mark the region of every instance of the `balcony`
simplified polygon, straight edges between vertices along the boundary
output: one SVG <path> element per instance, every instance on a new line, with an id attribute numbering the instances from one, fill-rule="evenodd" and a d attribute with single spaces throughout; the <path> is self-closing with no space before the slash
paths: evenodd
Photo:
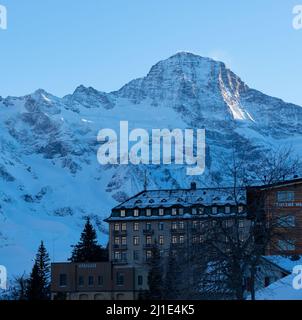
<path id="1" fill-rule="evenodd" d="M 144 235 L 154 235 L 154 230 L 152 229 L 144 229 L 143 232 Z"/>
<path id="2" fill-rule="evenodd" d="M 154 244 L 145 244 L 144 247 L 145 250 L 151 250 L 154 246 Z"/>
<path id="3" fill-rule="evenodd" d="M 114 249 L 123 250 L 127 250 L 128 249 L 127 245 L 119 244 L 114 244 L 113 247 Z"/>
<path id="4" fill-rule="evenodd" d="M 186 230 L 184 229 L 177 228 L 175 229 L 173 228 L 170 230 L 172 234 L 182 234 L 186 233 Z"/>
<path id="5" fill-rule="evenodd" d="M 127 265 L 128 263 L 127 259 L 113 259 L 112 262 L 114 265 Z"/>
<path id="6" fill-rule="evenodd" d="M 113 235 L 116 236 L 127 236 L 127 230 L 113 230 Z"/>

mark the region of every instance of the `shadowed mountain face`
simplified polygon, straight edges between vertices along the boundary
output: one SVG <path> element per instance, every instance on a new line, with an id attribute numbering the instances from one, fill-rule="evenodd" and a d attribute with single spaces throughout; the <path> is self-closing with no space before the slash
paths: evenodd
<path id="1" fill-rule="evenodd" d="M 146 77 L 131 81 L 118 91 L 106 93 L 82 86 L 78 87 L 73 94 L 60 98 L 54 96 L 41 89 L 27 96 L 0 98 L 0 250 L 1 264 L 6 264 L 14 270 L 19 270 L 17 266 L 28 264 L 41 238 L 54 247 L 55 259 L 65 259 L 70 245 L 77 241 L 80 226 L 79 218 L 90 215 L 100 229 L 105 230 L 100 220 L 108 215 L 112 206 L 139 191 L 143 188 L 146 169 L 149 188 L 186 188 L 193 179 L 203 186 L 207 186 L 209 173 L 220 171 L 221 159 L 229 158 L 231 146 L 235 145 L 249 150 L 251 162 L 258 158 L 267 149 L 290 144 L 299 154 L 302 143 L 302 107 L 266 95 L 249 87 L 222 63 L 188 53 L 179 53 L 153 66 Z M 141 128 L 148 130 L 159 128 L 206 129 L 207 142 L 206 173 L 199 177 L 187 177 L 185 166 L 99 166 L 96 155 L 99 145 L 96 139 L 99 129 L 110 128 L 119 131 L 119 123 L 122 119 L 128 121 L 130 129 Z"/>

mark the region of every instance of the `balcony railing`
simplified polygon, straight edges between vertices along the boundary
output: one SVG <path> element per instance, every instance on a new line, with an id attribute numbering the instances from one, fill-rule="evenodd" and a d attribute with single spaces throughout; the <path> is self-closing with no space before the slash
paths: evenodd
<path id="1" fill-rule="evenodd" d="M 113 247 L 115 249 L 123 250 L 127 250 L 128 249 L 127 245 L 123 244 L 114 244 Z"/>
<path id="2" fill-rule="evenodd" d="M 154 235 L 154 230 L 152 229 L 144 229 L 143 232 L 144 235 Z"/>
<path id="3" fill-rule="evenodd" d="M 182 234 L 186 233 L 186 230 L 183 228 L 175 228 L 177 229 L 171 228 L 171 233 L 176 234 Z"/>
<path id="4" fill-rule="evenodd" d="M 144 247 L 145 250 L 149 250 L 153 248 L 154 244 L 145 244 Z"/>
<path id="5" fill-rule="evenodd" d="M 113 259 L 112 262 L 113 264 L 118 265 L 127 265 L 128 263 L 127 259 Z"/>
<path id="6" fill-rule="evenodd" d="M 113 230 L 113 235 L 116 236 L 127 236 L 127 230 Z"/>

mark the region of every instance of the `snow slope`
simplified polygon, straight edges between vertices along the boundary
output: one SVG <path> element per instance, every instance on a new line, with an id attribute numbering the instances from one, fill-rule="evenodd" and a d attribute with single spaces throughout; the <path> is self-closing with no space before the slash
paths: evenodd
<path id="1" fill-rule="evenodd" d="M 302 108 L 249 88 L 245 83 L 222 63 L 188 53 L 179 53 L 156 64 L 145 77 L 131 81 L 118 91 L 106 93 L 80 85 L 73 93 L 60 99 L 41 89 L 27 96 L 0 98 L 0 264 L 6 265 L 10 275 L 28 271 L 32 263 L 32 259 L 40 240 L 44 240 L 54 261 L 65 260 L 70 254 L 70 245 L 78 240 L 84 217 L 90 215 L 99 229 L 100 241 L 105 244 L 107 240 L 106 227 L 101 220 L 109 215 L 111 207 L 143 189 L 146 169 L 149 188 L 186 188 L 192 180 L 197 180 L 199 185 L 206 186 L 208 172 L 219 171 L 220 159 L 228 156 L 231 144 L 253 148 L 250 160 L 257 159 L 265 149 L 290 143 L 300 153 L 302 143 Z M 207 133 L 207 145 L 206 172 L 203 177 L 187 177 L 185 166 L 99 166 L 96 155 L 99 145 L 96 138 L 99 130 L 105 128 L 118 129 L 121 120 L 128 120 L 130 129 L 141 128 L 149 130 L 159 128 L 205 128 Z"/>

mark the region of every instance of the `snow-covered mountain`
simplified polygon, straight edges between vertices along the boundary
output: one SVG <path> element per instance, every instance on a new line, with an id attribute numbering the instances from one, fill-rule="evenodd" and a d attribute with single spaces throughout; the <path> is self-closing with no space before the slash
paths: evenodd
<path id="1" fill-rule="evenodd" d="M 222 63 L 189 53 L 179 53 L 153 66 L 146 77 L 131 81 L 118 91 L 106 93 L 82 86 L 78 87 L 73 94 L 59 98 L 41 89 L 27 96 L 0 98 L 0 264 L 6 265 L 11 274 L 27 271 L 40 240 L 44 239 L 54 261 L 68 258 L 71 244 L 77 242 L 83 222 L 81 218 L 91 215 L 103 235 L 101 241 L 106 242 L 106 227 L 101 220 L 110 214 L 110 207 L 143 189 L 146 169 L 150 188 L 166 188 L 187 187 L 193 178 L 206 185 L 208 172 L 218 170 L 221 157 L 227 156 L 231 144 L 253 147 L 252 159 L 263 149 L 290 143 L 299 152 L 302 144 L 302 107 L 266 95 L 249 87 Z M 205 128 L 207 136 L 207 167 L 205 175 L 200 177 L 187 177 L 185 166 L 100 166 L 97 161 L 97 132 L 103 128 L 111 128 L 118 131 L 120 120 L 127 120 L 131 128 L 143 128 L 149 130 L 156 128 Z"/>

